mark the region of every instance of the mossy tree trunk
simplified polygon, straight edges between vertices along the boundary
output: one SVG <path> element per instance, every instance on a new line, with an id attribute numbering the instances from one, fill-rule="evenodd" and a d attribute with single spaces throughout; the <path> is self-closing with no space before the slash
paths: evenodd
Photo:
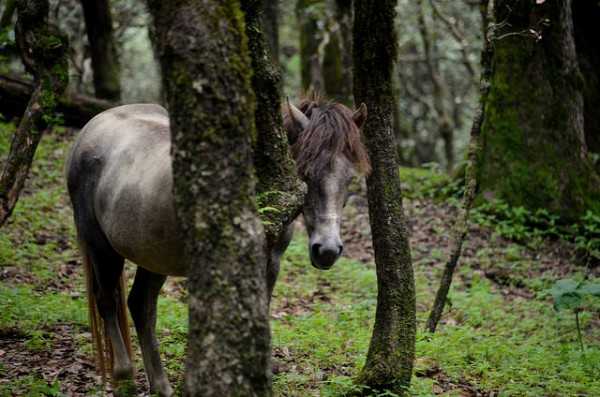
<path id="1" fill-rule="evenodd" d="M 113 31 L 111 11 L 109 0 L 81 0 L 86 27 L 88 41 L 90 46 L 95 94 L 98 98 L 114 101 L 119 101 L 121 97 L 120 70 L 118 56 Z"/>
<path id="2" fill-rule="evenodd" d="M 255 175 L 252 163 L 252 143 L 255 138 L 254 97 L 251 88 L 251 70 L 242 12 L 238 1 L 205 1 L 185 0 L 174 2 L 148 0 L 154 20 L 154 41 L 162 69 L 163 83 L 170 115 L 172 143 L 175 203 L 185 240 L 185 256 L 188 262 L 189 328 L 184 392 L 188 396 L 267 396 L 271 394 L 270 349 L 270 332 L 268 323 L 263 229 L 257 213 L 255 199 Z"/>
<path id="3" fill-rule="evenodd" d="M 269 46 L 272 61 L 276 64 L 279 64 L 279 0 L 261 0 L 263 13 L 262 18 L 262 27 L 264 30 L 264 35 Z"/>
<path id="4" fill-rule="evenodd" d="M 573 6 L 573 11 L 575 42 L 579 64 L 583 77 L 584 123 L 585 136 L 588 150 L 596 155 L 596 168 L 600 173 L 600 56 L 600 43 L 598 39 L 600 35 L 600 3 L 591 1 L 574 1 Z"/>
<path id="5" fill-rule="evenodd" d="M 351 106 L 353 102 L 352 93 L 352 0 L 297 0 L 296 11 L 300 32 L 300 49 L 302 88 L 306 91 L 311 90 L 324 94 L 329 98 Z"/>
<path id="6" fill-rule="evenodd" d="M 355 0 L 354 47 L 354 94 L 356 103 L 365 102 L 370 113 L 363 130 L 372 164 L 373 171 L 367 179 L 367 191 L 378 284 L 378 292 L 375 324 L 365 365 L 357 381 L 379 390 L 387 390 L 404 395 L 410 384 L 415 352 L 416 317 L 414 277 L 409 246 L 407 224 L 402 205 L 402 196 L 398 171 L 399 164 L 397 152 L 394 145 L 392 72 L 397 50 L 397 43 L 394 25 L 396 0 L 384 0 L 375 2 L 367 0 Z"/>
<path id="7" fill-rule="evenodd" d="M 560 215 L 566 220 L 575 220 L 587 209 L 600 210 L 600 180 L 591 166 L 585 144 L 583 79 L 578 64 L 575 44 L 571 0 L 546 1 L 541 4 L 532 1 L 498 0 L 495 8 L 496 36 L 492 66 L 491 87 L 486 106 L 486 114 L 482 131 L 483 143 L 482 164 L 479 177 L 483 196 L 500 198 L 515 206 L 523 206 L 533 210 L 543 208 Z"/>
<path id="8" fill-rule="evenodd" d="M 257 134 L 254 156 L 254 161 L 258 177 L 257 192 L 259 208 L 269 208 L 261 214 L 265 228 L 266 241 L 265 252 L 268 256 L 267 272 L 277 272 L 269 255 L 289 224 L 299 215 L 304 201 L 305 186 L 297 176 L 295 165 L 290 155 L 287 135 L 283 128 L 282 122 L 280 98 L 280 75 L 266 50 L 265 40 L 261 28 L 260 18 L 263 10 L 260 0 L 244 0 L 241 5 L 245 14 L 246 28 L 253 70 L 252 83 L 257 103 L 255 115 Z M 273 285 L 269 283 L 267 292 L 270 299 Z M 274 280 L 277 276 L 269 276 L 268 280 Z"/>
<path id="9" fill-rule="evenodd" d="M 55 111 L 58 101 L 68 83 L 68 42 L 66 37 L 59 32 L 57 28 L 48 24 L 49 5 L 47 0 L 18 0 L 17 5 L 18 16 L 15 31 L 17 44 L 26 70 L 33 75 L 35 87 L 23 116 L 11 142 L 10 150 L 0 175 L 0 227 L 4 224 L 13 211 L 28 174 L 36 149 L 44 131 L 56 118 Z"/>

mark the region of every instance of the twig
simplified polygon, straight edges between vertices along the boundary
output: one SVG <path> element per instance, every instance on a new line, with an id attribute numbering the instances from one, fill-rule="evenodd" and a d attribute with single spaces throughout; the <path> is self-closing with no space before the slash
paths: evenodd
<path id="1" fill-rule="evenodd" d="M 485 114 L 485 105 L 490 88 L 491 62 L 493 53 L 494 31 L 489 29 L 485 38 L 481 58 L 482 69 L 480 83 L 480 92 L 479 107 L 474 117 L 470 135 L 467 166 L 465 172 L 466 187 L 463 199 L 462 207 L 453 226 L 450 258 L 446 264 L 433 306 L 426 324 L 426 328 L 431 334 L 435 331 L 443 312 L 452 280 L 453 274 L 457 266 L 462 250 L 462 246 L 468 230 L 468 221 L 469 213 L 476 195 L 478 181 L 477 180 L 478 159 L 481 148 L 480 140 L 481 130 Z M 487 6 L 488 22 L 493 18 L 494 0 L 482 0 L 484 6 Z"/>
<path id="2" fill-rule="evenodd" d="M 454 38 L 458 42 L 460 49 L 462 55 L 463 63 L 465 67 L 473 79 L 476 75 L 476 71 L 473 65 L 468 56 L 467 47 L 468 49 L 468 43 L 466 42 L 464 34 L 458 28 L 447 16 L 443 14 L 433 0 L 430 0 L 429 2 L 434 13 L 447 27 L 449 31 Z"/>

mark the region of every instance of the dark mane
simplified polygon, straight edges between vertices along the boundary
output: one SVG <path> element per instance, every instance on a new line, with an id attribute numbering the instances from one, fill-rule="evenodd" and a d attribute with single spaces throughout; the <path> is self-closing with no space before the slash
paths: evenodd
<path id="1" fill-rule="evenodd" d="M 353 118 L 353 111 L 341 103 L 324 101 L 318 97 L 303 98 L 298 107 L 308 118 L 310 122 L 306 129 L 300 134 L 292 147 L 292 153 L 295 159 L 299 175 L 313 179 L 318 178 L 326 170 L 332 166 L 334 160 L 337 156 L 342 155 L 351 162 L 359 173 L 368 174 L 371 169 L 368 154 L 362 141 L 360 131 Z M 286 111 L 283 124 L 288 130 L 292 121 Z"/>

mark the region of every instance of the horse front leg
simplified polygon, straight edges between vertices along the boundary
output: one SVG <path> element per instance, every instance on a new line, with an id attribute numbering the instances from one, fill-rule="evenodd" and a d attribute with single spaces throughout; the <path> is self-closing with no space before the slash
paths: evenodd
<path id="1" fill-rule="evenodd" d="M 292 222 L 286 229 L 271 249 L 268 257 L 267 268 L 267 284 L 268 302 L 270 303 L 280 268 L 280 261 L 283 254 L 289 245 L 292 239 L 294 230 L 294 225 Z"/>
<path id="2" fill-rule="evenodd" d="M 162 397 L 169 397 L 173 395 L 173 390 L 166 375 L 160 358 L 159 349 L 159 344 L 155 334 L 156 322 L 156 311 L 158 295 L 167 277 L 165 276 L 153 273 L 138 266 L 136 273 L 134 283 L 128 299 L 128 303 L 138 336 L 141 348 L 145 370 L 152 391 Z"/>

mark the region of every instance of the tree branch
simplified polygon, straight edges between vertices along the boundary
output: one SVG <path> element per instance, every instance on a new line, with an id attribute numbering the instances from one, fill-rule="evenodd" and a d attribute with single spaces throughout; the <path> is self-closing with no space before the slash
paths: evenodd
<path id="1" fill-rule="evenodd" d="M 12 139 L 9 153 L 0 176 L 0 227 L 4 224 L 12 212 L 15 206 L 26 179 L 38 144 L 44 131 L 54 118 L 54 111 L 57 104 L 57 97 L 61 95 L 68 82 L 67 39 L 58 30 L 47 23 L 48 12 L 49 8 L 47 0 L 31 0 L 17 2 L 18 16 L 16 30 L 17 43 L 27 70 L 34 75 L 35 87 L 20 123 Z"/>
<path id="2" fill-rule="evenodd" d="M 108 109 L 119 105 L 119 103 L 111 102 L 72 92 L 65 92 L 57 99 L 58 103 L 56 104 L 55 113 L 62 115 L 62 124 L 77 128 L 81 128 L 92 118 L 97 114 Z M 21 117 L 24 113 L 27 107 L 29 100 L 35 89 L 34 83 L 32 83 L 17 77 L 0 75 L 0 111 L 6 118 Z"/>

